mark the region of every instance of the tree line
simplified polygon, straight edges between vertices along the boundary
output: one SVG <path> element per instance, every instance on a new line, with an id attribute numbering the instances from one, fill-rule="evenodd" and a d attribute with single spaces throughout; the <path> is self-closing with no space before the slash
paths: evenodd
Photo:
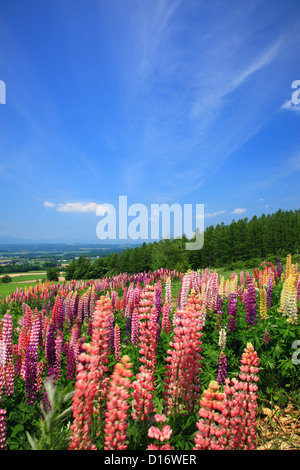
<path id="1" fill-rule="evenodd" d="M 276 262 L 277 257 L 285 257 L 289 252 L 297 256 L 300 245 L 300 210 L 288 211 L 278 210 L 277 212 L 267 215 L 255 216 L 250 219 L 244 218 L 226 225 L 223 223 L 207 227 L 204 232 L 204 244 L 200 250 L 189 251 L 185 249 L 185 243 L 194 240 L 189 240 L 184 236 L 180 239 L 168 239 L 141 245 L 134 248 L 129 248 L 119 253 L 111 253 L 104 257 L 92 260 L 84 255 L 73 261 L 65 268 L 66 280 L 77 279 L 95 279 L 124 272 L 131 274 L 139 272 L 146 272 L 164 268 L 172 270 L 176 269 L 183 272 L 190 268 L 194 270 L 209 267 L 223 267 L 229 270 L 257 267 L 263 260 Z"/>

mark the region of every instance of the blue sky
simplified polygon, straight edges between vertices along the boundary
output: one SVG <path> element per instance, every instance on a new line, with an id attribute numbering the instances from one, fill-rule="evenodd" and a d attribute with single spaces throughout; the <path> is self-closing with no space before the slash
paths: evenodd
<path id="1" fill-rule="evenodd" d="M 0 0 L 0 78 L 6 85 L 6 103 L 0 105 L 0 236 L 55 241 L 97 241 L 96 228 L 99 219 L 94 209 L 108 202 L 118 208 L 119 195 L 127 195 L 129 205 L 140 202 L 150 208 L 153 203 L 205 204 L 205 226 L 273 212 L 299 208 L 300 144 L 300 104 L 291 99 L 298 94 L 291 84 L 300 78 L 300 2 L 296 0 L 225 1 L 175 0 L 63 0 Z"/>

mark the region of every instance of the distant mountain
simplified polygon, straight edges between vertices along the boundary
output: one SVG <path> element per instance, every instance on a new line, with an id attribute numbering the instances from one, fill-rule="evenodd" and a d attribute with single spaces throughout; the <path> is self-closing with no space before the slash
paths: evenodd
<path id="1" fill-rule="evenodd" d="M 108 240 L 102 241 L 97 239 L 93 240 L 73 240 L 59 239 L 55 240 L 51 239 L 37 240 L 18 238 L 0 236 L 0 246 L 5 245 L 63 245 L 90 246 L 94 247 L 96 246 L 100 247 L 101 246 L 105 247 L 112 246 L 134 246 L 142 244 L 142 242 L 135 243 L 131 240 L 122 240 L 121 242 L 117 240 Z"/>

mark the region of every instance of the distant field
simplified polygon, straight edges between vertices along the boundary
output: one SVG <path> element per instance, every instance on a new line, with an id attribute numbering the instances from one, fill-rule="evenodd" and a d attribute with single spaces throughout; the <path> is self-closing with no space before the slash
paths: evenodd
<path id="1" fill-rule="evenodd" d="M 28 283 L 7 283 L 9 284 L 0 283 L 0 294 L 1 298 L 6 297 L 4 296 L 10 295 L 14 292 L 15 292 L 18 287 L 20 290 L 21 286 L 23 290 L 31 285 L 35 285 L 39 283 L 35 282 L 30 282 Z"/>
<path id="2" fill-rule="evenodd" d="M 17 288 L 21 289 L 21 286 L 24 291 L 24 289 L 37 284 L 46 280 L 46 272 L 33 272 L 29 273 L 14 273 L 8 274 L 13 280 L 13 282 L 7 283 L 1 283 L 1 278 L 7 274 L 0 275 L 0 295 L 2 298 L 15 292 Z M 58 280 L 62 281 L 65 279 L 61 276 Z"/>
<path id="3" fill-rule="evenodd" d="M 33 280 L 35 281 L 38 280 L 45 280 L 46 278 L 46 274 L 42 273 L 35 273 L 37 274 L 22 275 L 17 274 L 19 275 L 12 276 L 10 273 L 9 276 L 12 277 L 14 283 L 19 282 L 25 282 Z"/>

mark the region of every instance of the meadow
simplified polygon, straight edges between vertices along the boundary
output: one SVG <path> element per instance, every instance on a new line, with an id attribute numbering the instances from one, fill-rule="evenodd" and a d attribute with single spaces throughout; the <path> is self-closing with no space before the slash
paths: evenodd
<path id="1" fill-rule="evenodd" d="M 152 272 L 127 273 L 85 281 L 74 280 L 57 283 L 48 281 L 21 285 L 0 299 L 0 449 L 85 450 L 129 450 L 276 449 L 299 449 L 300 361 L 299 342 L 300 338 L 299 315 L 300 285 L 298 266 L 289 254 L 284 264 L 279 259 L 276 266 L 267 262 L 259 269 L 221 274 L 213 269 L 181 272 L 162 268 Z"/>

